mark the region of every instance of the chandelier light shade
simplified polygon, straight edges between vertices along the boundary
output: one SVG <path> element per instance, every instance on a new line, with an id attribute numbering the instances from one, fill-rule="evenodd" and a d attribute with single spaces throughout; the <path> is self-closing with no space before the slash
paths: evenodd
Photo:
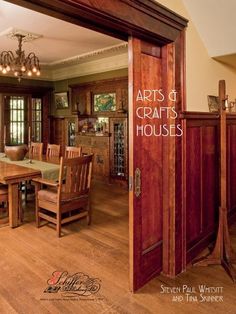
<path id="1" fill-rule="evenodd" d="M 33 75 L 40 76 L 40 71 L 39 60 L 35 53 L 31 52 L 30 52 L 26 58 L 24 50 L 22 50 L 22 42 L 25 36 L 21 34 L 15 34 L 16 39 L 17 37 L 18 43 L 18 50 L 16 50 L 15 54 L 11 51 L 2 51 L 0 55 L 0 70 L 3 74 L 12 73 L 17 77 L 19 82 L 20 82 L 23 75 L 26 75 L 30 77 Z"/>

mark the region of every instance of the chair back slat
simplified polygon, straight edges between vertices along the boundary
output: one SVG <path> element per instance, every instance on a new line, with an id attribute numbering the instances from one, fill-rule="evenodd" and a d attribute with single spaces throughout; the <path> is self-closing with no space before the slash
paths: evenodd
<path id="1" fill-rule="evenodd" d="M 37 157 L 42 157 L 43 153 L 43 143 L 33 142 L 31 142 L 29 155 L 31 159 L 32 158 Z"/>
<path id="2" fill-rule="evenodd" d="M 81 169 L 80 180 L 79 191 L 83 191 L 84 189 L 85 172 L 86 164 L 82 165 L 81 164 Z"/>
<path id="3" fill-rule="evenodd" d="M 86 164 L 84 168 L 84 174 L 83 181 L 83 185 L 82 187 L 84 190 L 88 188 L 89 172 L 89 164 Z"/>
<path id="4" fill-rule="evenodd" d="M 65 158 L 73 158 L 78 157 L 82 155 L 82 148 L 80 147 L 67 146 L 65 150 Z"/>
<path id="5" fill-rule="evenodd" d="M 82 196 L 88 194 L 90 186 L 91 179 L 92 163 L 93 155 L 86 155 L 88 156 L 83 156 L 72 158 L 62 158 L 61 166 L 64 172 L 62 176 L 64 178 L 61 180 L 62 188 L 61 187 L 62 194 L 62 199 L 66 199 L 66 198 L 70 199 L 76 197 Z"/>
<path id="6" fill-rule="evenodd" d="M 46 156 L 47 158 L 54 157 L 59 157 L 60 155 L 60 145 L 52 144 L 48 144 L 47 147 Z"/>

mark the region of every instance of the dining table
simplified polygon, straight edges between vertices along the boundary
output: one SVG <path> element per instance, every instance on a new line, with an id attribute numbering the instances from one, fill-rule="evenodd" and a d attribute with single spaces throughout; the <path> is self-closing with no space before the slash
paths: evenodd
<path id="1" fill-rule="evenodd" d="M 19 210 L 19 183 L 26 181 L 32 180 L 33 178 L 40 177 L 56 181 L 59 175 L 59 158 L 48 159 L 44 158 L 40 159 L 41 160 L 35 159 L 31 160 L 27 158 L 23 160 L 19 161 L 11 161 L 4 153 L 0 153 L 0 183 L 8 185 L 9 214 L 9 226 L 13 228 L 19 226 L 20 223 L 18 214 Z"/>

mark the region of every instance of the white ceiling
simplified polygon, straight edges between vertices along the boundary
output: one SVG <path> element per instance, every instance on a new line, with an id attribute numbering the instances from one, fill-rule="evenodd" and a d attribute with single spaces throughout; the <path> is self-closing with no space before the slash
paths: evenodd
<path id="1" fill-rule="evenodd" d="M 22 44 L 26 54 L 32 51 L 39 57 L 41 64 L 48 64 L 94 51 L 100 49 L 120 44 L 122 41 L 66 22 L 55 18 L 20 7 L 4 1 L 0 0 L 0 50 L 11 50 L 15 51 L 17 47 L 17 41 L 7 38 L 6 35 L 2 35 L 7 29 L 12 28 L 39 34 L 43 36 L 42 38 Z"/>
<path id="2" fill-rule="evenodd" d="M 26 53 L 33 51 L 39 58 L 41 64 L 52 65 L 61 61 L 72 58 L 106 48 L 119 45 L 122 41 L 66 22 L 52 17 L 11 4 L 11 3 L 0 0 L 0 51 L 5 50 L 16 50 L 17 46 L 17 42 L 1 34 L 10 28 L 18 29 L 29 32 L 36 33 L 43 36 L 42 38 L 23 44 L 23 48 Z M 191 17 L 192 20 L 199 33 L 210 56 L 218 60 L 236 68 L 236 53 L 235 26 L 236 0 L 182 0 Z M 94 58 L 100 59 L 102 55 L 98 54 Z M 123 51 L 117 50 L 117 54 L 126 51 L 127 47 Z M 116 52 L 112 51 L 110 53 L 115 54 Z"/>
<path id="3" fill-rule="evenodd" d="M 236 4 L 236 0 L 183 0 L 183 2 L 190 15 L 193 22 L 210 56 L 229 65 L 236 67 L 236 47 L 235 32 L 236 28 L 235 24 Z"/>

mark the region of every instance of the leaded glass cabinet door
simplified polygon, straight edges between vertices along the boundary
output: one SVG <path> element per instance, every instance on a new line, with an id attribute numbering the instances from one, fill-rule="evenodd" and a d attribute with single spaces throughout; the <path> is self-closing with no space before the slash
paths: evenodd
<path id="1" fill-rule="evenodd" d="M 75 146 L 75 126 L 76 128 L 75 122 L 71 121 L 69 121 L 68 124 L 68 135 L 67 133 L 68 139 L 68 146 Z"/>
<path id="2" fill-rule="evenodd" d="M 40 98 L 32 98 L 31 112 L 32 118 L 32 141 L 35 142 L 42 142 L 42 99 Z"/>
<path id="3" fill-rule="evenodd" d="M 110 121 L 111 144 L 110 151 L 110 161 L 111 169 L 110 167 L 111 177 L 114 179 L 125 181 L 127 180 L 128 169 L 127 162 L 127 118 L 111 118 Z"/>

